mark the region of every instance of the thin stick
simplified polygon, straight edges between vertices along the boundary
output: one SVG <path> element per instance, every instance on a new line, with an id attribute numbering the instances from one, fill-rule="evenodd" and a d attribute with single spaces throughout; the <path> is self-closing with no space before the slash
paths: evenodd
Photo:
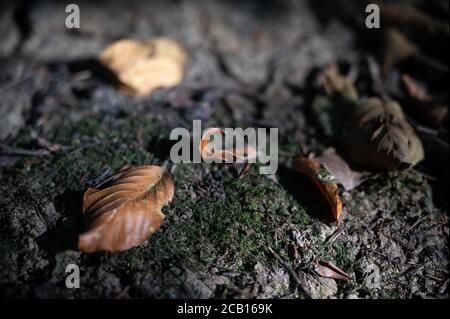
<path id="1" fill-rule="evenodd" d="M 268 247 L 269 252 L 275 257 L 278 261 L 286 270 L 301 290 L 305 293 L 308 298 L 313 299 L 312 297 L 298 277 L 294 270 L 292 269 L 290 265 L 285 262 L 277 253 L 275 253 L 271 247 Z"/>
<path id="2" fill-rule="evenodd" d="M 245 165 L 240 173 L 239 172 L 238 179 L 242 179 L 246 173 L 250 170 L 251 164 L 252 163 L 246 162 Z"/>
<path id="3" fill-rule="evenodd" d="M 50 154 L 50 153 L 47 149 L 30 150 L 19 148 L 11 147 L 7 145 L 3 144 L 0 144 L 0 154 L 4 155 L 8 155 L 29 156 L 45 156 Z"/>

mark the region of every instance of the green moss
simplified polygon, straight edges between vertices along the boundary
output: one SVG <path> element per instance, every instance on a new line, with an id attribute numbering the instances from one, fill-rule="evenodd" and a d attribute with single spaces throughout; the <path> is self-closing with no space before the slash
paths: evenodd
<path id="1" fill-rule="evenodd" d="M 411 189 L 424 190 L 426 189 L 426 183 L 422 175 L 418 172 L 414 170 L 404 170 L 402 171 L 395 171 L 384 173 L 374 174 L 367 182 L 363 184 L 367 190 L 369 197 L 373 193 L 375 194 L 388 191 L 393 192 L 398 192 L 405 188 Z"/>
<path id="2" fill-rule="evenodd" d="M 22 130 L 14 142 L 14 146 L 19 147 L 24 147 L 24 148 L 28 147 L 32 144 L 33 140 L 30 135 L 29 132 L 23 131 Z"/>
<path id="3" fill-rule="evenodd" d="M 352 274 L 356 268 L 356 254 L 355 247 L 351 243 L 347 243 L 335 242 L 334 247 L 335 257 L 334 257 L 336 264 L 347 272 Z"/>
<path id="4" fill-rule="evenodd" d="M 82 255 L 82 265 L 88 265 L 97 260 L 108 267 L 108 271 L 121 274 L 125 278 L 140 271 L 163 274 L 172 262 L 195 271 L 208 270 L 215 264 L 221 264 L 236 271 L 251 272 L 256 262 L 270 264 L 273 259 L 268 253 L 268 246 L 279 252 L 282 257 L 288 259 L 283 247 L 286 237 L 274 242 L 276 230 L 282 225 L 287 224 L 302 227 L 313 223 L 305 211 L 282 186 L 257 173 L 257 166 L 242 180 L 236 178 L 221 165 L 207 165 L 208 174 L 220 169 L 219 192 L 214 190 L 208 195 L 210 183 L 204 180 L 205 164 L 176 165 L 171 174 L 176 184 L 176 195 L 174 201 L 162 209 L 167 217 L 162 229 L 155 234 L 143 245 L 131 250 L 117 254 L 100 253 L 89 256 Z M 71 146 L 71 150 L 53 154 L 41 159 L 39 163 L 15 168 L 14 179 L 6 178 L 3 185 L 15 184 L 15 189 L 30 189 L 28 196 L 34 196 L 54 202 L 58 195 L 73 191 L 83 192 L 90 183 L 108 168 L 115 172 L 124 165 L 160 164 L 166 157 L 159 157 L 151 148 L 153 144 L 167 137 L 167 130 L 139 118 L 100 120 L 93 118 L 84 118 L 75 123 L 63 123 L 43 137 L 49 140 Z M 15 203 L 22 209 L 28 206 L 29 198 L 16 192 L 3 199 L 3 203 Z M 139 128 L 142 137 L 140 144 L 136 139 L 136 133 Z M 67 217 L 68 212 L 61 212 L 60 221 Z M 202 192 L 197 191 L 197 187 L 202 188 Z"/>
<path id="5" fill-rule="evenodd" d="M 237 270 L 252 268 L 257 261 L 268 260 L 267 247 L 278 249 L 277 245 L 273 240 L 276 229 L 289 219 L 298 220 L 304 224 L 310 222 L 305 213 L 281 187 L 263 176 L 254 174 L 242 180 L 227 175 L 224 182 L 225 198 L 215 198 L 207 197 L 195 200 L 183 193 L 178 193 L 173 203 L 166 209 L 170 222 L 168 227 L 155 243 L 154 251 L 157 255 L 163 252 L 169 252 L 185 262 L 190 263 L 190 267 L 206 267 L 221 260 L 227 260 L 229 264 L 234 264 Z M 287 216 L 281 212 L 289 209 L 294 211 L 293 215 L 300 215 L 297 217 Z"/>
<path id="6" fill-rule="evenodd" d="M 264 247 L 271 244 L 271 240 L 263 223 L 261 215 L 252 207 L 245 204 L 241 206 L 240 201 L 236 198 L 226 201 L 222 199 L 205 199 L 199 202 L 193 201 L 188 198 L 177 199 L 176 206 L 177 211 L 188 211 L 192 212 L 192 217 L 175 226 L 170 226 L 164 237 L 169 237 L 168 241 L 162 238 L 163 250 L 170 250 L 187 259 L 195 258 L 207 265 L 225 253 L 228 258 L 234 258 L 236 263 L 239 267 L 252 262 L 265 251 Z"/>
<path id="7" fill-rule="evenodd" d="M 82 119 L 79 123 L 77 123 L 76 129 L 81 135 L 94 136 L 100 132 L 101 132 L 101 125 L 99 121 L 96 118 L 92 117 L 87 117 Z"/>

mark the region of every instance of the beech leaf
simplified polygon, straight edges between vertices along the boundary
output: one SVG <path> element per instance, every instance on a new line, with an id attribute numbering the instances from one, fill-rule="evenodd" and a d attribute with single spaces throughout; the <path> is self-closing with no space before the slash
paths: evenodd
<path id="1" fill-rule="evenodd" d="M 114 73 L 122 85 L 122 88 L 126 93 L 139 96 L 146 95 L 159 88 L 165 88 L 177 85 L 182 81 L 186 59 L 186 51 L 176 42 L 166 38 L 156 38 L 146 42 L 141 42 L 129 39 L 120 40 L 113 43 L 103 50 L 99 57 L 100 62 Z"/>
<path id="2" fill-rule="evenodd" d="M 299 157 L 294 160 L 294 168 L 301 174 L 303 174 L 310 178 L 317 190 L 325 199 L 329 211 L 324 213 L 330 214 L 337 224 L 342 213 L 343 207 L 341 199 L 338 192 L 338 187 L 334 177 L 321 163 L 316 160 L 304 157 Z"/>
<path id="3" fill-rule="evenodd" d="M 363 99 L 358 99 L 358 95 L 352 81 L 337 72 L 336 66 L 332 65 L 324 70 L 320 76 L 322 84 L 328 97 L 318 96 L 313 104 L 313 110 L 318 121 L 325 133 L 335 139 L 336 142 L 345 145 L 351 160 L 364 166 L 375 169 L 391 170 L 412 167 L 424 158 L 424 153 L 422 143 L 414 130 L 405 117 L 401 107 L 398 103 L 392 100 L 384 100 L 374 97 Z"/>
<path id="4" fill-rule="evenodd" d="M 218 150 L 214 149 L 214 143 L 211 142 L 211 136 L 220 136 L 220 138 L 224 137 L 226 134 L 224 130 L 219 128 L 211 128 L 205 131 L 200 142 L 199 147 L 199 151 L 201 156 L 204 160 L 209 159 L 217 159 L 226 162 L 230 163 L 234 162 L 241 163 L 245 163 L 245 166 L 239 174 L 239 178 L 241 177 L 249 170 L 250 166 L 249 160 L 256 159 L 257 155 L 257 150 L 252 147 L 247 145 L 242 148 L 238 148 L 234 147 L 231 149 L 220 149 Z"/>
<path id="5" fill-rule="evenodd" d="M 107 188 L 99 189 L 90 188 L 85 192 L 83 200 L 83 213 L 87 231 L 79 236 L 78 248 L 83 252 L 106 251 L 121 251 L 129 249 L 142 243 L 162 225 L 164 216 L 160 209 L 172 200 L 174 193 L 174 184 L 169 175 L 159 166 L 139 166 L 119 173 L 112 177 Z"/>
<path id="6" fill-rule="evenodd" d="M 364 172 L 360 172 L 352 170 L 349 166 L 336 152 L 333 148 L 329 148 L 320 155 L 321 156 L 314 158 L 318 161 L 334 176 L 337 184 L 341 184 L 344 188 L 344 189 L 348 191 L 360 185 L 364 181 L 368 174 L 369 173 Z"/>
<path id="7" fill-rule="evenodd" d="M 353 114 L 352 119 L 347 137 L 347 144 L 350 155 L 353 161 L 377 169 L 385 169 L 390 170 L 402 168 L 408 168 L 413 166 L 424 158 L 424 152 L 422 144 L 411 125 L 407 121 L 399 104 L 394 101 L 383 101 L 378 98 L 368 98 L 357 105 Z"/>

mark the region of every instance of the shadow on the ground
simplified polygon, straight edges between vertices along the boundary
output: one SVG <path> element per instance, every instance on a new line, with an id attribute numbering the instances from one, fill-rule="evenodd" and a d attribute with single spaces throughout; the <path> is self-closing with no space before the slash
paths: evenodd
<path id="1" fill-rule="evenodd" d="M 85 71 L 89 71 L 93 76 L 102 81 L 108 84 L 115 86 L 123 86 L 116 74 L 108 68 L 103 65 L 100 61 L 95 58 L 88 58 L 84 59 L 78 59 L 67 61 L 62 61 L 51 63 L 48 65 L 50 69 L 57 68 L 60 64 L 66 65 L 70 72 L 75 73 Z"/>
<path id="2" fill-rule="evenodd" d="M 325 223 L 331 223 L 335 222 L 334 218 L 330 213 L 330 208 L 324 196 L 317 189 L 312 180 L 308 177 L 300 174 L 291 169 L 282 166 L 279 169 L 278 173 L 280 184 L 300 203 L 306 208 L 308 215 Z"/>
<path id="3" fill-rule="evenodd" d="M 432 196 L 433 204 L 438 208 L 448 211 L 449 207 L 448 188 L 448 182 L 447 184 L 440 182 L 431 182 L 430 185 L 432 189 Z"/>
<path id="4" fill-rule="evenodd" d="M 82 214 L 82 207 L 81 205 L 83 196 L 83 192 L 73 191 L 67 191 L 56 198 L 55 202 L 57 211 L 63 211 L 62 216 L 65 216 L 65 219 L 61 221 L 53 228 L 47 231 L 39 237 L 37 241 L 40 247 L 47 251 L 50 257 L 50 260 L 54 261 L 54 256 L 59 252 L 67 250 L 76 250 L 77 248 L 78 235 L 82 229 L 83 225 Z"/>

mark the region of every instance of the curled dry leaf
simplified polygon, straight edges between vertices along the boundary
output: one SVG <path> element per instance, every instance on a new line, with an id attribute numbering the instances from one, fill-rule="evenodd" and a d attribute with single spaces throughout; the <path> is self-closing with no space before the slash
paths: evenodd
<path id="1" fill-rule="evenodd" d="M 182 47 L 176 42 L 166 38 L 156 38 L 146 42 L 141 42 L 129 39 L 120 40 L 113 43 L 103 50 L 99 57 L 100 62 L 114 73 L 122 85 L 125 92 L 134 95 L 142 96 L 150 93 L 156 89 L 161 88 L 170 87 L 178 84 L 182 81 L 186 59 L 186 53 Z"/>
<path id="2" fill-rule="evenodd" d="M 394 101 L 383 101 L 377 98 L 369 98 L 357 104 L 353 114 L 347 138 L 347 144 L 350 155 L 353 161 L 366 166 L 377 169 L 385 169 L 390 170 L 402 168 L 408 168 L 415 165 L 424 158 L 424 152 L 422 144 L 411 125 L 407 121 L 399 104 Z"/>
<path id="3" fill-rule="evenodd" d="M 226 134 L 224 130 L 219 128 L 211 128 L 204 132 L 199 145 L 199 151 L 203 160 L 214 159 L 220 160 L 226 163 L 231 163 L 235 162 L 240 163 L 246 163 L 239 175 L 241 177 L 249 170 L 250 166 L 249 161 L 256 159 L 257 155 L 257 151 L 252 147 L 247 145 L 242 148 L 238 148 L 234 147 L 230 150 L 231 149 L 214 149 L 214 142 L 211 141 L 211 137 L 216 136 L 220 137 L 222 139 Z"/>
<path id="4" fill-rule="evenodd" d="M 341 184 L 347 191 L 352 189 L 360 185 L 368 174 L 363 172 L 353 171 L 349 166 L 336 152 L 333 148 L 329 148 L 320 155 L 321 156 L 314 158 L 318 161 L 329 171 L 331 175 L 335 177 L 336 184 Z"/>
<path id="5" fill-rule="evenodd" d="M 107 188 L 101 189 L 89 188 L 84 195 L 83 202 L 83 213 L 87 231 L 79 236 L 78 248 L 84 252 L 92 252 L 101 250 L 108 251 L 123 251 L 138 245 L 144 241 L 162 225 L 164 217 L 160 209 L 172 200 L 174 193 L 174 184 L 169 175 L 159 166 L 140 166 L 120 172 L 110 180 Z"/>
<path id="6" fill-rule="evenodd" d="M 351 160 L 357 163 L 370 168 L 389 170 L 411 167 L 423 159 L 424 155 L 422 144 L 411 125 L 407 121 L 399 104 L 394 101 L 384 101 L 378 98 L 370 98 L 363 100 L 357 98 L 357 93 L 352 82 L 344 76 L 338 73 L 336 67 L 332 66 L 325 69 L 321 75 L 323 85 L 328 96 L 319 96 L 313 104 L 313 111 L 325 133 L 331 136 L 338 143 L 344 144 L 347 148 Z"/>
<path id="7" fill-rule="evenodd" d="M 352 277 L 348 274 L 332 263 L 330 262 L 320 262 L 315 266 L 314 270 L 319 276 L 327 278 L 331 278 L 339 280 L 343 280 L 348 281 L 352 280 Z"/>
<path id="8" fill-rule="evenodd" d="M 390 71 L 394 65 L 418 53 L 418 48 L 410 41 L 406 37 L 402 32 L 395 28 L 390 28 L 385 32 L 384 46 L 384 50 L 382 58 L 382 73 L 383 77 L 387 76 Z"/>
<path id="9" fill-rule="evenodd" d="M 340 74 L 338 68 L 337 64 L 333 63 L 322 71 L 319 76 L 318 79 L 319 84 L 323 87 L 325 91 L 328 96 L 332 96 L 338 94 L 344 95 L 347 99 L 352 100 L 356 100 L 358 97 L 358 93 L 351 79 Z"/>
<path id="10" fill-rule="evenodd" d="M 317 187 L 317 191 L 322 195 L 326 202 L 329 211 L 327 213 L 331 215 L 333 219 L 338 223 L 343 207 L 338 191 L 338 187 L 334 177 L 321 163 L 313 159 L 303 157 L 299 157 L 294 160 L 294 166 L 297 171 L 298 172 L 307 176 L 313 183 Z"/>

